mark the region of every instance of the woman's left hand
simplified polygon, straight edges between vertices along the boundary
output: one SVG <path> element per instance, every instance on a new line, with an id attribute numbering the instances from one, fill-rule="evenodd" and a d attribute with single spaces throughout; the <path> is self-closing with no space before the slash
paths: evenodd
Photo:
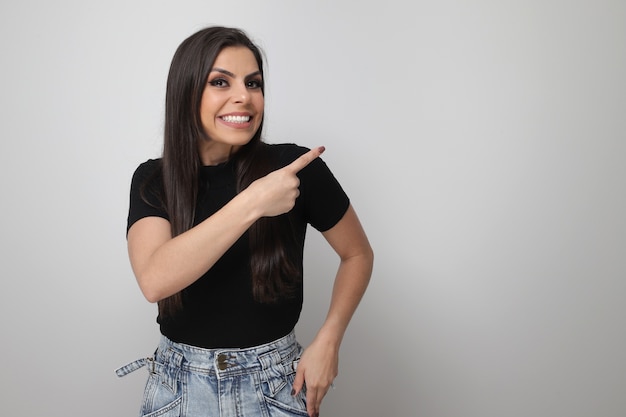
<path id="1" fill-rule="evenodd" d="M 293 386 L 292 395 L 297 395 L 306 384 L 306 395 L 307 411 L 310 417 L 318 417 L 321 403 L 328 390 L 338 373 L 338 353 L 339 348 L 333 344 L 322 340 L 317 337 L 303 353 L 299 361 Z"/>
<path id="2" fill-rule="evenodd" d="M 306 384 L 307 413 L 312 417 L 318 417 L 321 403 L 338 372 L 338 357 L 340 344 L 349 322 L 367 286 L 371 275 L 373 262 L 373 252 L 354 210 L 350 204 L 343 218 L 334 226 L 322 234 L 339 256 L 341 261 L 335 279 L 329 312 L 322 326 L 311 344 L 303 353 L 297 368 L 293 388 L 293 395 L 298 394 Z"/>

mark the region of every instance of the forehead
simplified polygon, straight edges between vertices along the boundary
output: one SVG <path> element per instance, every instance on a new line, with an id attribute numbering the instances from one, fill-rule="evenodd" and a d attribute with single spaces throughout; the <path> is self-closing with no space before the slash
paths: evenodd
<path id="1" fill-rule="evenodd" d="M 258 64 L 254 55 L 250 49 L 244 46 L 234 46 L 232 47 L 227 47 L 221 50 L 217 56 L 213 65 L 213 69 L 218 68 L 226 70 L 239 75 L 246 75 L 259 70 Z"/>

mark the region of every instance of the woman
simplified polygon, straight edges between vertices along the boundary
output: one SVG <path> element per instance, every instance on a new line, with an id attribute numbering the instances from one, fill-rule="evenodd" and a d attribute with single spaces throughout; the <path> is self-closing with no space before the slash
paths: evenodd
<path id="1" fill-rule="evenodd" d="M 241 30 L 214 26 L 195 33 L 180 45 L 173 58 L 167 84 L 163 158 L 142 163 L 133 176 L 127 234 L 130 263 L 146 300 L 158 303 L 162 338 L 154 358 L 142 359 L 117 370 L 120 377 L 146 364 L 150 373 L 144 396 L 142 416 L 319 416 L 320 404 L 338 371 L 338 353 L 343 334 L 368 284 L 374 259 L 371 247 L 345 192 L 319 157 L 324 147 L 309 150 L 291 144 L 269 145 L 261 141 L 264 110 L 263 62 L 260 51 Z M 304 240 L 307 223 L 318 229 L 341 258 L 327 317 L 312 343 L 305 350 L 296 342 L 293 331 L 302 307 L 302 265 Z"/>

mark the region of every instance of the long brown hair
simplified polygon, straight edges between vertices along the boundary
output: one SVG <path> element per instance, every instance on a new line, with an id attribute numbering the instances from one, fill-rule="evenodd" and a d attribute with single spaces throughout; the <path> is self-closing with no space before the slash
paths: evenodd
<path id="1" fill-rule="evenodd" d="M 224 48 L 232 46 L 244 46 L 250 49 L 256 59 L 260 72 L 263 77 L 263 61 L 261 51 L 243 31 L 234 28 L 210 27 L 195 33 L 182 42 L 174 54 L 168 75 L 165 106 L 164 144 L 162 162 L 165 207 L 170 218 L 172 236 L 180 235 L 193 226 L 198 189 L 198 174 L 201 164 L 197 143 L 201 140 L 208 140 L 200 119 L 200 102 L 207 78 L 217 56 Z M 288 251 L 296 245 L 287 215 L 277 217 L 260 219 L 252 225 L 248 232 L 251 254 L 251 267 L 253 295 L 257 301 L 269 303 L 292 294 L 301 278 L 299 269 L 291 260 Z M 242 191 L 255 180 L 276 169 L 267 154 L 267 145 L 261 141 L 263 121 L 259 128 L 248 144 L 233 155 L 237 179 L 237 192 Z M 182 291 L 159 301 L 159 314 L 163 317 L 172 316 L 182 308 L 183 302 Z"/>

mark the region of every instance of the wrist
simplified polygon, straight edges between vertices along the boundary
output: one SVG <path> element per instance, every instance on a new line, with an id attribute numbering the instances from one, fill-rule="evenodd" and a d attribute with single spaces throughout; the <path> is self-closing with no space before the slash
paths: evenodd
<path id="1" fill-rule="evenodd" d="M 315 337 L 316 341 L 325 345 L 333 348 L 338 351 L 343 337 L 343 332 L 339 328 L 328 323 L 325 323 L 320 329 Z"/>
<path id="2" fill-rule="evenodd" d="M 263 217 L 257 203 L 258 199 L 252 193 L 249 188 L 247 188 L 241 192 L 237 195 L 233 201 L 237 201 L 240 206 L 242 217 L 246 223 L 250 226 L 260 218 Z"/>

